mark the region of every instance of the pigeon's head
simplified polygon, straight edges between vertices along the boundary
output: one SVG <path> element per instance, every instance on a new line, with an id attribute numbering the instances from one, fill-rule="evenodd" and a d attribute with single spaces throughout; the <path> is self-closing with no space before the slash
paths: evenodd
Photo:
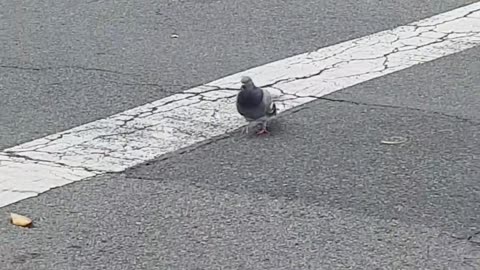
<path id="1" fill-rule="evenodd" d="M 254 88 L 254 84 L 251 78 L 247 76 L 243 76 L 241 79 L 242 87 L 242 89 L 252 89 Z"/>

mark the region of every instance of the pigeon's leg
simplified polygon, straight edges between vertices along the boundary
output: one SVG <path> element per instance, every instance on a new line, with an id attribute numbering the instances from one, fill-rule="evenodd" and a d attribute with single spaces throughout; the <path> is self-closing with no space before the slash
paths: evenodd
<path id="1" fill-rule="evenodd" d="M 247 121 L 247 125 L 244 127 L 243 132 L 246 134 L 248 134 L 250 128 L 252 124 L 252 122 L 248 120 Z"/>
<path id="2" fill-rule="evenodd" d="M 259 135 L 269 135 L 270 133 L 267 129 L 267 121 L 263 121 L 262 124 L 262 129 L 255 134 Z"/>

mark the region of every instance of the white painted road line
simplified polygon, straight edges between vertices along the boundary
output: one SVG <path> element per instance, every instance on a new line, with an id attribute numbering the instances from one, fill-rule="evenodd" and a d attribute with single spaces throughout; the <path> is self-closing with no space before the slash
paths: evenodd
<path id="1" fill-rule="evenodd" d="M 480 3 L 473 4 L 397 28 L 377 33 L 271 63 L 232 75 L 163 99 L 87 124 L 7 149 L 0 153 L 0 207 L 34 196 L 53 188 L 108 172 L 117 172 L 167 153 L 233 130 L 245 124 L 244 120 L 237 114 L 234 103 L 241 75 L 250 75 L 259 86 L 265 86 L 278 95 L 280 111 L 287 110 L 344 88 L 480 45 Z"/>

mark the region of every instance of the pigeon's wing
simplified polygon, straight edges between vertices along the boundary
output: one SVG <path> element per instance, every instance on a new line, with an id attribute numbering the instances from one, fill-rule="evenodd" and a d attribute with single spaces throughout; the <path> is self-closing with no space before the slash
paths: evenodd
<path id="1" fill-rule="evenodd" d="M 271 94 L 268 90 L 264 89 L 260 89 L 263 91 L 263 98 L 262 102 L 264 110 L 266 115 L 272 115 L 276 114 L 276 107 Z"/>
<path id="2" fill-rule="evenodd" d="M 263 98 L 262 102 L 263 104 L 266 108 L 266 109 L 270 107 L 272 103 L 272 97 L 269 91 L 265 89 L 261 89 L 261 90 L 263 93 Z"/>

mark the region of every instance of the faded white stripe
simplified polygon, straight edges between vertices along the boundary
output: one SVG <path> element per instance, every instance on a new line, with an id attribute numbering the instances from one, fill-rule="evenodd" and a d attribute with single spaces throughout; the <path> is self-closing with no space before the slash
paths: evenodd
<path id="1" fill-rule="evenodd" d="M 167 153 L 233 130 L 245 124 L 244 120 L 235 112 L 234 99 L 240 78 L 243 74 L 251 76 L 258 85 L 267 87 L 277 98 L 280 111 L 285 111 L 325 95 L 356 84 L 468 49 L 480 44 L 480 3 L 476 3 L 390 30 L 384 31 L 271 63 L 238 73 L 160 100 L 97 121 L 10 148 L 0 153 L 0 207 L 63 185 L 107 172 L 117 172 Z"/>

